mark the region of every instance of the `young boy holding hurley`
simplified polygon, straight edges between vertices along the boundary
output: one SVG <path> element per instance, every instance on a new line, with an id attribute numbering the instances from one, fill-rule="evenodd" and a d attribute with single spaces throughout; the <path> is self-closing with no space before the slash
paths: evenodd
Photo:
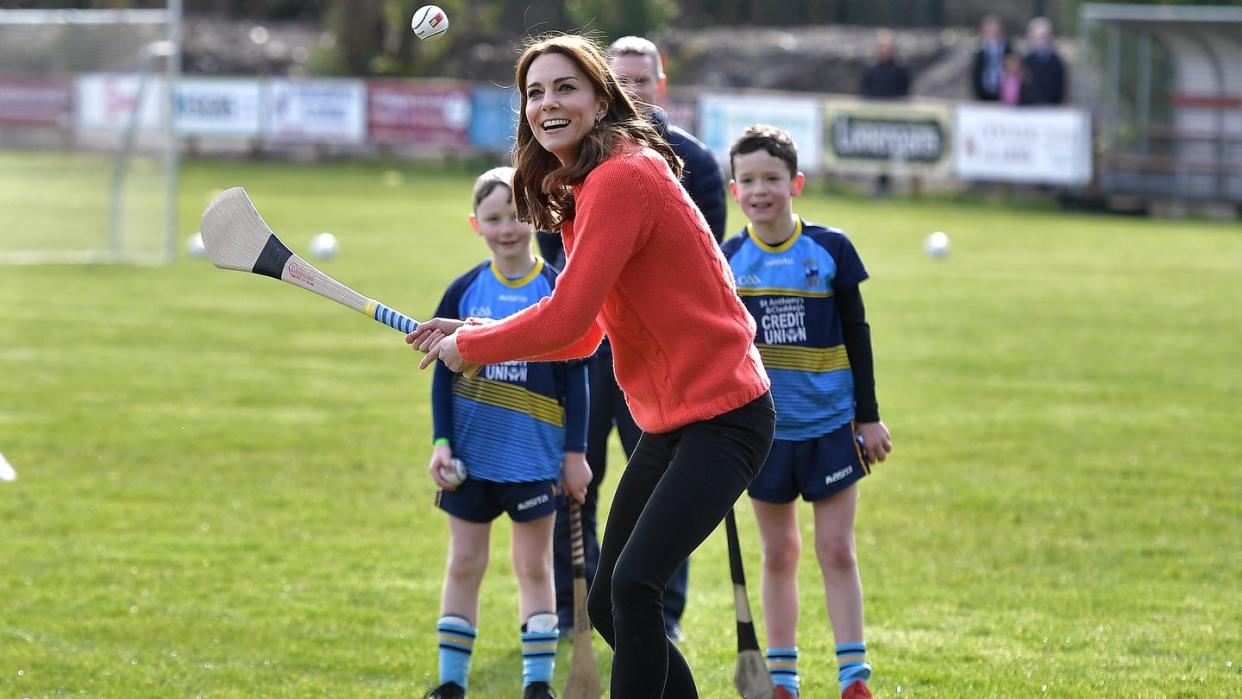
<path id="1" fill-rule="evenodd" d="M 770 375 L 777 415 L 775 439 L 767 460 L 748 490 L 757 518 L 763 545 L 762 592 L 769 667 L 777 687 L 777 699 L 798 696 L 800 684 L 796 638 L 798 615 L 797 573 L 801 544 L 795 500 L 799 496 L 813 504 L 815 540 L 836 645 L 840 690 L 846 699 L 870 698 L 866 683 L 871 671 L 863 638 L 862 592 L 853 536 L 858 480 L 868 473 L 871 461 L 883 461 L 893 445 L 887 428 L 880 419 L 875 396 L 871 342 L 859 285 L 869 276 L 851 242 L 841 231 L 805 222 L 792 212 L 791 201 L 802 192 L 805 177 L 798 171 L 796 146 L 788 133 L 770 126 L 750 126 L 729 152 L 734 176 L 729 189 L 750 222 L 743 232 L 723 243 L 742 299 L 758 326 L 756 342 Z"/>
<path id="2" fill-rule="evenodd" d="M 440 685 L 426 695 L 433 699 L 459 699 L 465 695 L 479 609 L 479 590 L 487 565 L 492 521 L 506 512 L 512 521 L 512 558 L 519 589 L 524 696 L 528 699 L 550 699 L 558 631 L 553 585 L 552 540 L 558 481 L 569 495 L 581 502 L 592 476 L 584 458 L 587 404 L 586 369 L 583 363 L 539 363 L 515 361 L 487 366 L 477 377 L 457 376 L 439 364 L 433 377 L 432 398 L 435 445 L 428 472 L 439 487 L 436 504 L 449 515 L 450 545 L 439 623 Z M 447 318 L 476 317 L 505 318 L 551 294 L 557 275 L 531 252 L 532 227 L 516 215 L 511 168 L 495 168 L 478 177 L 473 192 L 472 228 L 485 240 L 493 256 L 452 282 L 435 315 Z M 452 477 L 454 458 L 464 462 L 468 475 L 463 483 Z"/>

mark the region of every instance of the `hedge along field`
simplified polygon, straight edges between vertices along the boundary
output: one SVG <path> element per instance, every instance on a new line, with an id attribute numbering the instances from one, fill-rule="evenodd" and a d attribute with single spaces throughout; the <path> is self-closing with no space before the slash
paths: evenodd
<path id="1" fill-rule="evenodd" d="M 873 277 L 863 287 L 876 350 L 879 400 L 897 449 L 863 484 L 857 534 L 875 691 L 884 696 L 1218 697 L 1242 693 L 1241 541 L 1242 381 L 1242 226 L 1120 218 L 942 201 L 865 200 L 809 193 L 795 202 L 801 215 L 849 231 Z M 417 696 L 436 683 L 435 636 L 447 527 L 425 470 L 430 438 L 429 380 L 396 332 L 290 286 L 183 257 L 168 267 L 82 266 L 0 267 L 0 449 L 20 475 L 0 488 L 0 696 Z M 191 161 L 182 172 L 182 238 L 193 232 L 212 193 L 244 184 L 267 220 L 297 252 L 319 231 L 335 233 L 342 251 L 322 268 L 359 290 L 419 318 L 431 313 L 448 282 L 488 253 L 466 224 L 472 178 L 483 166 L 304 165 Z M 735 641 L 725 542 L 719 531 L 694 555 L 683 645 L 706 697 L 731 697 Z M 508 526 L 496 525 L 470 684 L 471 697 L 515 696 L 521 691 L 516 591 L 508 561 Z M 833 696 L 835 671 L 808 510 L 803 513 L 802 658 L 804 697 Z M 757 617 L 761 552 L 750 508 L 743 499 L 738 516 Z M 69 185 L 27 175 L 5 177 L 6 197 L 75 195 Z M 944 260 L 927 259 L 920 243 L 934 229 L 949 233 L 954 251 Z M 622 458 L 614 443 L 604 493 L 611 493 Z M 562 686 L 570 644 L 562 641 L 557 683 Z M 48 227 L 100 224 L 61 220 Z M 730 230 L 745 223 L 733 209 Z"/>

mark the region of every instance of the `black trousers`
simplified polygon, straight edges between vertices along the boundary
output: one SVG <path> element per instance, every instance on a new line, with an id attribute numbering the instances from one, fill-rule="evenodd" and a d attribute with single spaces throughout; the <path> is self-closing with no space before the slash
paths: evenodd
<path id="1" fill-rule="evenodd" d="M 737 410 L 666 433 L 644 433 L 618 484 L 608 519 L 595 580 L 588 596 L 589 615 L 595 627 L 614 650 L 611 695 L 613 699 L 697 698 L 698 694 L 691 670 L 674 644 L 665 635 L 662 601 L 666 584 L 678 567 L 716 527 L 761 468 L 773 441 L 775 411 L 770 392 Z"/>
<path id="2" fill-rule="evenodd" d="M 633 454 L 642 432 L 632 418 L 622 392 L 616 382 L 611 354 L 607 351 L 598 353 L 590 359 L 588 368 L 590 399 L 586 458 L 594 474 L 581 513 L 588 587 L 594 579 L 599 559 L 598 528 L 598 508 L 599 490 L 607 471 L 608 438 L 615 426 L 627 459 Z M 562 631 L 573 629 L 572 554 L 568 498 L 559 500 L 554 536 L 554 572 L 557 611 Z M 664 601 L 666 627 L 679 622 L 686 604 L 689 562 L 684 561 L 667 586 Z"/>

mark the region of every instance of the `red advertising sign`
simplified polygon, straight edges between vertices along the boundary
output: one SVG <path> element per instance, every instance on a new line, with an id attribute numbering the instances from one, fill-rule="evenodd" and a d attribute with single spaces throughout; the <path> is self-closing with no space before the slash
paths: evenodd
<path id="1" fill-rule="evenodd" d="M 369 141 L 376 143 L 418 145 L 442 147 L 467 145 L 471 115 L 471 98 L 470 85 L 465 83 L 433 82 L 421 82 L 402 80 L 379 80 L 367 82 Z"/>
<path id="2" fill-rule="evenodd" d="M 69 128 L 72 124 L 73 101 L 72 96 L 72 83 L 67 80 L 0 78 L 0 125 L 51 128 Z"/>

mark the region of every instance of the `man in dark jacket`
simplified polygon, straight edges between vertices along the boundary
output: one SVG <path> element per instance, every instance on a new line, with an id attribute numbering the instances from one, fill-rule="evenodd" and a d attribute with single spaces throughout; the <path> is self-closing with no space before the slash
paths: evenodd
<path id="1" fill-rule="evenodd" d="M 1028 50 L 1023 60 L 1030 96 L 1029 105 L 1059 105 L 1064 101 L 1065 85 L 1065 76 L 1064 65 L 1053 44 L 1052 28 L 1051 23 L 1047 18 L 1039 17 L 1032 20 L 1028 26 Z"/>
<path id="2" fill-rule="evenodd" d="M 896 60 L 895 37 L 890 30 L 880 30 L 876 37 L 875 60 L 865 69 L 860 82 L 859 92 L 863 97 L 875 99 L 890 99 L 903 98 L 909 95 L 910 87 L 909 72 Z"/>
<path id="3" fill-rule="evenodd" d="M 723 177 L 718 164 L 710 150 L 685 130 L 669 123 L 667 116 L 658 105 L 663 101 L 667 83 L 658 49 L 650 40 L 632 36 L 618 39 L 609 49 L 610 64 L 631 97 L 649 114 L 653 123 L 685 165 L 681 183 L 704 217 L 718 243 L 724 236 L 727 210 Z M 599 487 L 606 473 L 608 437 L 615 425 L 626 457 L 632 455 L 641 433 L 630 414 L 614 376 L 610 348 L 606 340 L 589 361 L 590 413 L 588 423 L 587 460 L 594 473 L 581 514 L 588 581 L 593 579 L 598 559 L 597 508 Z M 558 511 L 554 541 L 554 564 L 558 614 L 562 631 L 572 628 L 572 576 L 568 504 L 564 502 Z M 688 574 L 688 560 L 674 574 L 667 587 L 664 602 L 666 632 L 671 640 L 681 640 L 680 619 L 685 608 Z M 559 255 L 560 237 L 541 233 L 538 240 L 544 257 L 550 261 Z"/>
<path id="4" fill-rule="evenodd" d="M 674 152 L 682 159 L 684 167 L 681 183 L 706 220 L 713 235 L 718 243 L 722 241 L 725 232 L 727 209 L 725 194 L 726 189 L 720 167 L 710 149 L 686 130 L 669 122 L 667 114 L 661 107 L 654 107 L 651 113 L 651 120 L 668 142 Z"/>
<path id="5" fill-rule="evenodd" d="M 990 15 L 983 20 L 981 27 L 981 44 L 974 56 L 972 71 L 972 87 L 975 98 L 984 101 L 999 101 L 1000 90 L 1004 69 L 1005 58 L 1013 53 L 1012 48 L 1005 37 L 1000 19 L 994 15 Z"/>
<path id="6" fill-rule="evenodd" d="M 901 99 L 909 96 L 910 80 L 908 70 L 896 60 L 895 36 L 892 31 L 885 29 L 876 33 L 875 61 L 866 67 L 860 81 L 859 91 L 861 96 L 868 99 Z M 891 180 L 889 172 L 882 172 L 875 178 L 875 195 L 886 196 L 890 189 Z"/>
<path id="7" fill-rule="evenodd" d="M 723 177 L 715 157 L 707 147 L 683 128 L 670 124 L 665 113 L 659 107 L 663 101 L 667 90 L 667 80 L 658 50 L 653 43 L 640 37 L 627 36 L 616 40 L 609 48 L 610 64 L 633 99 L 651 112 L 652 120 L 678 156 L 683 160 L 685 167 L 681 182 L 705 218 L 717 241 L 722 240 L 725 229 L 727 207 Z"/>
<path id="8" fill-rule="evenodd" d="M 667 115 L 659 105 L 663 102 L 667 89 L 667 79 L 657 47 L 649 40 L 639 37 L 628 36 L 616 40 L 609 49 L 611 65 L 633 98 L 648 109 L 654 124 L 685 164 L 681 183 L 704 216 L 713 235 L 718 242 L 722 241 L 726 228 L 727 202 L 725 185 L 720 168 L 711 150 L 686 130 L 669 122 Z M 559 236 L 539 231 L 537 237 L 541 253 L 548 262 L 559 268 L 565 262 Z"/>

